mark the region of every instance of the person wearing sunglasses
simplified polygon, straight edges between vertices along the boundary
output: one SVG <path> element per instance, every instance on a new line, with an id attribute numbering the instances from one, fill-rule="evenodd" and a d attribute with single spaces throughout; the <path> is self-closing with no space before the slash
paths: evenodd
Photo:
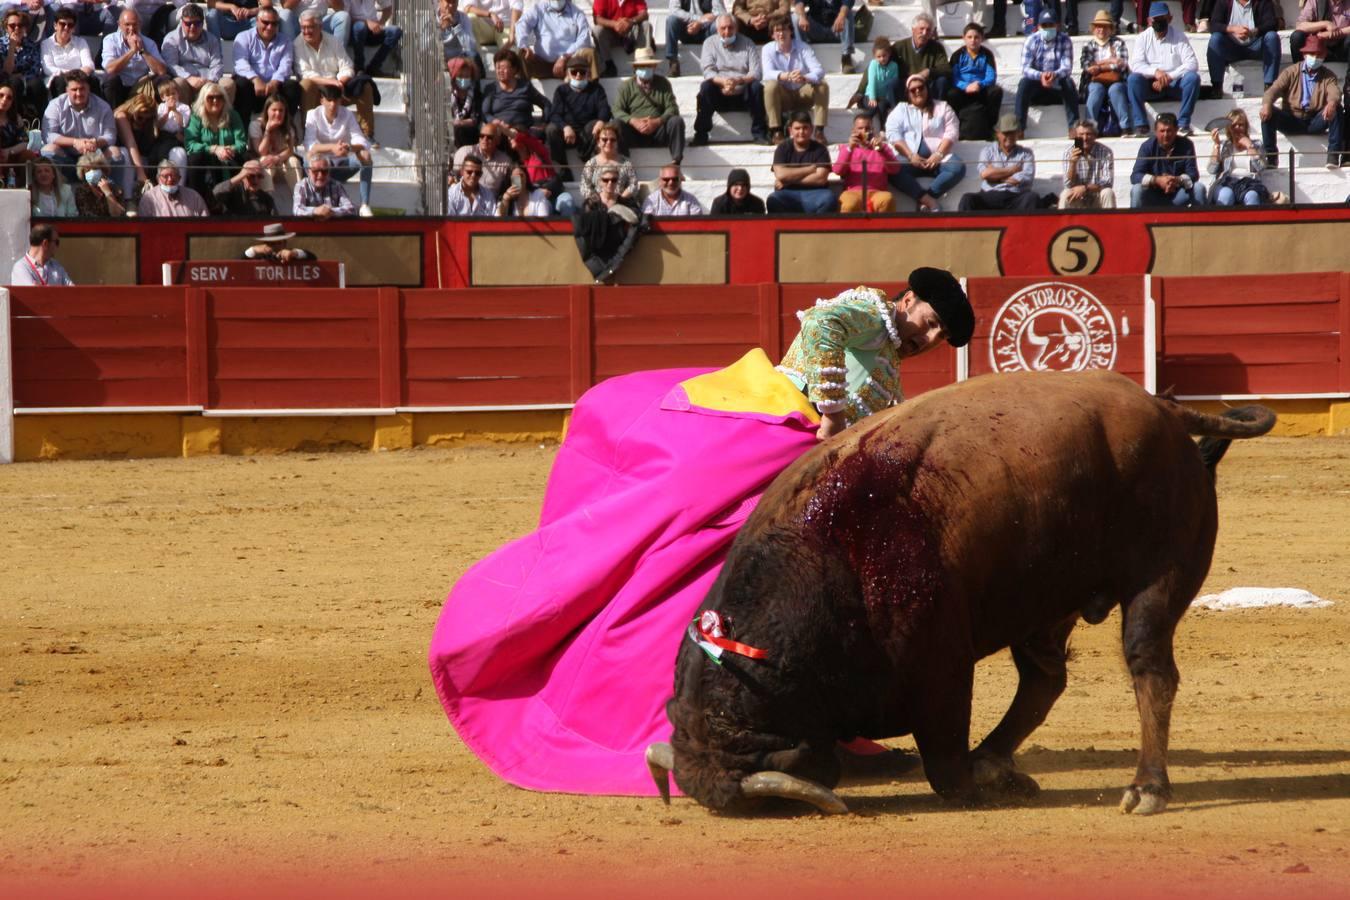
<path id="1" fill-rule="evenodd" d="M 239 171 L 227 181 L 217 184 L 214 189 L 214 199 L 218 207 L 227 215 L 265 217 L 276 215 L 275 200 L 264 185 L 264 168 L 258 160 L 246 161 Z"/>
<path id="2" fill-rule="evenodd" d="M 32 225 L 29 234 L 29 251 L 14 264 L 9 282 L 10 286 L 71 286 L 75 284 L 55 257 L 60 241 L 57 229 L 49 224 Z"/>
<path id="3" fill-rule="evenodd" d="M 164 38 L 161 48 L 162 57 L 178 84 L 181 98 L 189 104 L 194 102 L 198 92 L 206 82 L 216 82 L 224 91 L 228 102 L 233 107 L 236 89 L 233 76 L 224 73 L 222 41 L 206 28 L 203 8 L 194 2 L 182 6 L 179 26 Z"/>
<path id="4" fill-rule="evenodd" d="M 50 97 L 60 97 L 65 91 L 65 74 L 77 69 L 88 76 L 94 76 L 95 66 L 89 45 L 84 38 L 76 35 L 77 15 L 71 7 L 61 7 L 53 16 L 53 33 L 40 43 L 40 56 L 44 76 Z M 96 91 L 101 97 L 101 87 L 94 85 Z"/>
<path id="5" fill-rule="evenodd" d="M 30 118 L 47 105 L 48 95 L 42 68 L 40 46 L 28 37 L 31 20 L 27 13 L 19 9 L 11 9 L 3 14 L 3 32 L 0 36 L 0 83 L 6 83 L 15 90 L 17 108 Z"/>
<path id="6" fill-rule="evenodd" d="M 477 142 L 458 147 L 453 158 L 453 172 L 459 172 L 465 159 L 472 155 L 479 159 L 483 170 L 481 178 L 483 186 L 498 197 L 509 179 L 511 169 L 517 163 L 505 150 L 504 129 L 497 124 L 488 122 L 479 127 Z"/>
<path id="7" fill-rule="evenodd" d="M 234 106 L 244 121 L 248 121 L 259 109 L 263 100 L 274 93 L 283 97 L 291 114 L 298 108 L 300 101 L 300 84 L 294 73 L 294 49 L 292 44 L 280 35 L 281 18 L 275 9 L 267 7 L 258 11 L 255 29 L 241 34 L 235 41 L 233 51 L 233 66 L 236 83 L 236 94 Z"/>
<path id="8" fill-rule="evenodd" d="M 644 202 L 643 213 L 649 216 L 689 216 L 704 215 L 705 211 L 700 202 L 694 195 L 683 189 L 683 176 L 679 165 L 673 163 L 662 168 L 658 179 L 659 190 L 651 193 Z"/>

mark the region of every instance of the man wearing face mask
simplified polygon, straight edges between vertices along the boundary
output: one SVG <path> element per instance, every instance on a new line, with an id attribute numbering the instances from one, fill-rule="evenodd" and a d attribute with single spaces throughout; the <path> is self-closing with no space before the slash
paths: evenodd
<path id="1" fill-rule="evenodd" d="M 709 141 L 713 113 L 728 110 L 749 110 L 752 122 L 752 135 L 756 143 L 772 143 L 768 131 L 762 80 L 762 54 L 749 38 L 738 32 L 737 18 L 725 15 L 718 18 L 716 23 L 718 38 L 705 41 L 701 53 L 701 66 L 704 79 L 699 89 L 693 146 L 706 145 Z"/>
<path id="2" fill-rule="evenodd" d="M 529 77 L 564 79 L 568 60 L 580 50 L 594 46 L 589 23 L 585 14 L 568 0 L 538 0 L 523 13 L 516 27 L 516 39 Z"/>
<path id="3" fill-rule="evenodd" d="M 1327 168 L 1339 168 L 1343 126 L 1340 108 L 1340 86 L 1337 79 L 1324 63 L 1328 50 L 1319 35 L 1313 34 L 1302 45 L 1304 59 L 1285 68 L 1264 94 L 1260 114 L 1263 146 L 1269 167 L 1278 165 L 1277 131 L 1286 134 L 1328 134 Z"/>
<path id="4" fill-rule="evenodd" d="M 1021 130 L 1025 130 L 1029 105 L 1033 103 L 1050 102 L 1062 102 L 1068 131 L 1071 138 L 1079 115 L 1077 87 L 1071 77 L 1073 55 L 1072 40 L 1059 29 L 1057 15 L 1048 8 L 1039 15 L 1037 33 L 1026 38 L 1022 52 L 1021 77 L 1015 102 L 1015 110 Z"/>
<path id="5" fill-rule="evenodd" d="M 1181 106 L 1177 116 L 1179 133 L 1183 137 L 1192 134 L 1191 119 L 1199 94 L 1200 85 L 1198 60 L 1186 35 L 1171 26 L 1172 17 L 1168 5 L 1160 0 L 1154 0 L 1149 9 L 1149 30 L 1140 33 L 1136 39 L 1129 62 L 1131 73 L 1126 81 L 1135 136 L 1147 137 L 1149 132 L 1144 102 L 1163 99 L 1180 100 Z"/>
<path id="6" fill-rule="evenodd" d="M 603 124 L 611 119 L 610 104 L 606 93 L 599 81 L 591 78 L 593 67 L 590 50 L 582 50 L 568 61 L 566 81 L 556 89 L 547 119 L 545 135 L 551 158 L 559 166 L 562 180 L 573 181 L 572 173 L 567 164 L 567 149 L 572 147 L 582 164 L 595 154 L 595 138 Z"/>
<path id="7" fill-rule="evenodd" d="M 626 151 L 634 147 L 667 147 L 673 162 L 682 162 L 686 140 L 685 123 L 680 114 L 672 86 L 666 78 L 655 73 L 660 61 L 654 52 L 646 48 L 638 48 L 633 59 L 634 76 L 623 83 L 613 105 L 613 115 L 619 126 L 621 144 Z"/>
<path id="8" fill-rule="evenodd" d="M 204 217 L 208 215 L 207 207 L 202 197 L 193 188 L 180 185 L 181 173 L 174 163 L 166 160 L 161 162 L 157 171 L 157 183 L 155 187 L 146 189 L 141 196 L 137 210 L 139 216 L 145 218 L 178 217 Z"/>

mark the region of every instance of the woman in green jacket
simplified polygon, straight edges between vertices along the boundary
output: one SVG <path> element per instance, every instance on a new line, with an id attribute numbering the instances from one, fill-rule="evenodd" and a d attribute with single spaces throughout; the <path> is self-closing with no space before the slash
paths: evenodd
<path id="1" fill-rule="evenodd" d="M 247 136 L 241 117 L 227 104 L 223 89 L 216 83 L 206 83 L 199 92 L 192 116 L 185 130 L 185 148 L 188 154 L 189 172 L 188 183 L 204 197 L 213 197 L 212 190 L 216 184 L 231 179 L 241 168 L 247 149 Z"/>

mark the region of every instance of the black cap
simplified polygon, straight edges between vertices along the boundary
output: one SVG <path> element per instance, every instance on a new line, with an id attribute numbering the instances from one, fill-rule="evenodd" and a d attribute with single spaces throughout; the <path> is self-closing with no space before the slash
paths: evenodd
<path id="1" fill-rule="evenodd" d="M 949 345 L 960 348 L 968 343 L 972 335 L 975 321 L 972 308 L 957 279 L 949 271 L 931 267 L 920 267 L 911 272 L 908 279 L 908 287 L 917 297 L 930 305 L 941 320 Z"/>
<path id="2" fill-rule="evenodd" d="M 735 184 L 739 184 L 750 185 L 750 177 L 747 170 L 742 168 L 733 168 L 728 172 L 727 185 L 728 189 Z"/>

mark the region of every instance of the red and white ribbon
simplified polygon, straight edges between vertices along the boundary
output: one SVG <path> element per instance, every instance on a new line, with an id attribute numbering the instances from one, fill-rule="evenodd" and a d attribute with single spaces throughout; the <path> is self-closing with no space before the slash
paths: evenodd
<path id="1" fill-rule="evenodd" d="M 728 652 L 758 660 L 765 659 L 768 655 L 766 651 L 727 638 L 720 614 L 709 609 L 692 621 L 688 628 L 688 636 L 716 662 L 720 665 L 722 653 Z"/>

